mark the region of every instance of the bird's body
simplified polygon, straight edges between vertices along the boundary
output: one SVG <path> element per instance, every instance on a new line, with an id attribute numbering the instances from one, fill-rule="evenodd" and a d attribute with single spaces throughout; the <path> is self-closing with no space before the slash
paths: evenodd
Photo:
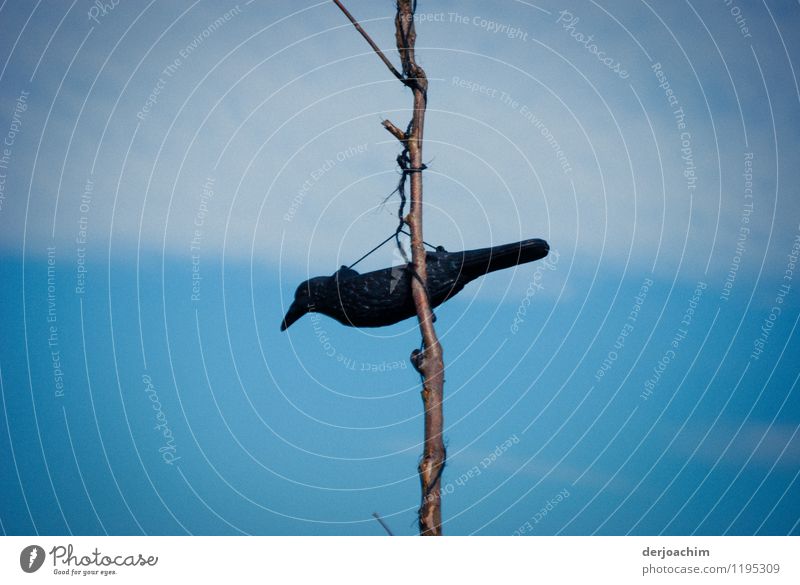
<path id="1" fill-rule="evenodd" d="M 307 312 L 318 312 L 335 319 L 344 325 L 358 327 L 379 327 L 393 324 L 417 314 L 411 292 L 411 284 L 414 277 L 412 264 L 405 264 L 361 274 L 349 268 L 343 267 L 331 276 L 313 278 L 301 284 L 281 326 L 282 331 Z M 516 243 L 454 253 L 448 252 L 441 248 L 426 254 L 428 296 L 432 307 L 435 308 L 462 290 L 466 284 L 487 273 L 543 258 L 548 254 L 549 246 L 544 240 L 532 239 Z"/>

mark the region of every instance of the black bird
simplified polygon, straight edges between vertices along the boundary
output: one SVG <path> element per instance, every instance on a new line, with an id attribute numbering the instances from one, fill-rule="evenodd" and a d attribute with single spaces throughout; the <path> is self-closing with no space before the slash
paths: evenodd
<path id="1" fill-rule="evenodd" d="M 411 289 L 413 270 L 411 263 L 362 274 L 343 266 L 333 275 L 316 277 L 306 281 L 297 288 L 294 299 L 281 325 L 282 332 L 308 312 L 318 312 L 337 320 L 344 325 L 358 327 L 379 327 L 393 324 L 416 315 Z M 540 239 L 528 239 L 520 242 L 473 250 L 450 253 L 440 247 L 426 254 L 427 270 L 427 289 L 433 309 L 462 290 L 466 284 L 487 273 L 544 258 L 549 252 L 549 243 Z"/>

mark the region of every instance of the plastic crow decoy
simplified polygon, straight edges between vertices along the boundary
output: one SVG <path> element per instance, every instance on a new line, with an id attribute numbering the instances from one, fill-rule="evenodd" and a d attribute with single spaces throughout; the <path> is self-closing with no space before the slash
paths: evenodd
<path id="1" fill-rule="evenodd" d="M 331 276 L 315 277 L 304 282 L 297 288 L 294 299 L 281 325 L 281 331 L 285 330 L 306 313 L 315 312 L 326 315 L 347 326 L 362 327 L 378 327 L 394 324 L 417 314 L 411 292 L 411 283 L 414 275 L 411 263 L 362 274 L 344 266 Z M 488 273 L 544 258 L 549 252 L 549 244 L 541 239 L 528 239 L 520 242 L 473 250 L 451 253 L 440 247 L 426 254 L 427 270 L 427 288 L 432 309 L 438 306 L 461 291 L 468 283 Z"/>

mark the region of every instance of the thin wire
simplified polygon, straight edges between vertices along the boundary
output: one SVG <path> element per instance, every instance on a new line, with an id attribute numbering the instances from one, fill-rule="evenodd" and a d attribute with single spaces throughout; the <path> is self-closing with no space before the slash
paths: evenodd
<path id="1" fill-rule="evenodd" d="M 390 240 L 395 237 L 394 233 L 387 238 L 368 252 L 361 257 L 347 268 L 352 268 L 367 257 L 376 251 Z"/>
<path id="2" fill-rule="evenodd" d="M 356 265 L 379 249 L 389 241 L 397 235 L 394 233 L 388 237 L 349 266 L 348 268 L 352 269 Z M 423 240 L 423 244 L 426 245 L 432 249 L 436 251 L 437 247 L 432 245 L 427 242 Z M 410 234 L 404 230 L 398 230 L 402 233 L 410 237 Z"/>
<path id="3" fill-rule="evenodd" d="M 439 248 L 423 240 L 423 244 L 428 246 L 429 247 L 433 250 L 437 250 Z M 400 232 L 410 237 L 411 237 L 410 233 L 409 233 L 401 228 Z"/>

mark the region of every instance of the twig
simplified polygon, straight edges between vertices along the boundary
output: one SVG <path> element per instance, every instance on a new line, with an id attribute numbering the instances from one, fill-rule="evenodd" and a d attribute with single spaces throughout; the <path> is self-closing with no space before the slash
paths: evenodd
<path id="1" fill-rule="evenodd" d="M 382 121 L 382 126 L 400 141 L 401 143 L 405 142 L 407 138 L 406 133 L 401 130 L 397 127 L 390 121 L 386 119 Z"/>
<path id="2" fill-rule="evenodd" d="M 441 535 L 441 476 L 446 462 L 446 454 L 443 438 L 443 395 L 444 375 L 443 352 L 433 325 L 433 315 L 427 292 L 427 271 L 422 224 L 423 169 L 422 154 L 424 120 L 427 101 L 427 80 L 424 70 L 416 63 L 415 54 L 414 0 L 398 0 L 395 22 L 397 47 L 402 61 L 403 71 L 413 92 L 414 102 L 413 117 L 406 132 L 406 148 L 408 156 L 408 166 L 404 170 L 410 177 L 410 211 L 405 220 L 411 234 L 412 262 L 416 278 L 412 279 L 412 292 L 423 340 L 423 351 L 416 357 L 414 364 L 423 377 L 422 397 L 425 409 L 424 424 L 424 450 L 419 466 L 422 496 L 419 512 L 419 527 L 421 535 Z"/>
<path id="3" fill-rule="evenodd" d="M 421 505 L 418 512 L 420 535 L 441 535 L 441 476 L 447 459 L 443 438 L 443 397 L 444 371 L 443 352 L 433 325 L 433 315 L 427 292 L 427 271 L 422 224 L 422 171 L 426 168 L 422 160 L 423 133 L 428 84 L 425 72 L 415 61 L 416 33 L 414 23 L 415 0 L 398 0 L 395 21 L 397 49 L 401 58 L 403 75 L 396 70 L 368 35 L 338 0 L 333 0 L 348 18 L 394 75 L 412 90 L 414 107 L 412 119 L 404 133 L 387 119 L 383 123 L 383 127 L 403 143 L 404 149 L 397 158 L 402 174 L 397 190 L 400 194 L 399 225 L 395 235 L 397 239 L 405 224 L 409 227 L 411 241 L 413 277 L 411 281 L 411 291 L 423 340 L 423 349 L 412 356 L 412 363 L 423 378 L 422 398 L 424 405 L 424 451 L 418 467 L 422 491 Z M 402 216 L 405 205 L 405 180 L 410 177 L 410 209 L 407 216 Z"/>
<path id="4" fill-rule="evenodd" d="M 408 82 L 404 78 L 391 63 L 382 51 L 358 22 L 342 4 L 339 0 L 332 0 L 340 9 L 364 38 L 397 79 L 398 79 L 405 84 Z"/>
<path id="5" fill-rule="evenodd" d="M 373 514 L 372 514 L 381 525 L 390 537 L 391 536 L 395 536 L 389 527 L 379 515 L 377 512 L 373 512 Z"/>

